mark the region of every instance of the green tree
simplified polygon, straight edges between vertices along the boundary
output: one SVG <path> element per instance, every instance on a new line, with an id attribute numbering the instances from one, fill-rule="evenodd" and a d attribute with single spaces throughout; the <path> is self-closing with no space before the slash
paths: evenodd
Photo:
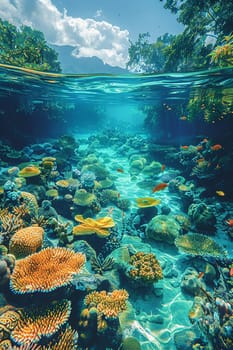
<path id="1" fill-rule="evenodd" d="M 179 34 L 172 42 L 165 53 L 167 57 L 167 61 L 165 65 L 165 70 L 171 70 L 175 71 L 180 70 L 184 71 L 194 69 L 208 67 L 212 62 L 209 55 L 216 45 L 218 45 L 223 40 L 224 36 L 229 35 L 233 32 L 233 3 L 222 0 L 208 0 L 204 1 L 200 0 L 165 0 L 165 8 L 170 9 L 172 13 L 176 14 L 179 22 L 185 25 L 183 33 Z"/>
<path id="2" fill-rule="evenodd" d="M 57 73 L 61 72 L 60 64 L 58 60 L 58 55 L 55 50 L 51 48 L 47 45 L 46 41 L 42 32 L 35 30 L 30 27 L 26 26 L 22 26 L 18 29 L 12 24 L 7 21 L 0 20 L 0 62 L 4 64 L 8 64 L 31 69 L 42 71 L 52 72 Z"/>
<path id="3" fill-rule="evenodd" d="M 129 50 L 129 60 L 127 66 L 128 69 L 135 72 L 142 72 L 146 73 L 161 72 L 163 71 L 166 60 L 165 53 L 165 48 L 169 45 L 171 41 L 174 36 L 166 33 L 165 35 L 159 37 L 156 42 L 152 43 L 149 42 L 150 37 L 150 33 L 139 34 L 138 40 L 134 44 L 131 40 Z"/>

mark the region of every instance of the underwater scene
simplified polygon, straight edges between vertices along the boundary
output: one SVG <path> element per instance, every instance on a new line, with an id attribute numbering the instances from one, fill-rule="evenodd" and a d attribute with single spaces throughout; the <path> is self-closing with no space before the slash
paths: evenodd
<path id="1" fill-rule="evenodd" d="M 0 71 L 0 256 L 0 349 L 43 350 L 195 350 L 233 350 L 233 166 L 233 69 L 229 68 L 205 70 L 188 73 L 140 74 L 112 75 L 108 74 L 84 75 L 46 73 L 0 64 Z"/>

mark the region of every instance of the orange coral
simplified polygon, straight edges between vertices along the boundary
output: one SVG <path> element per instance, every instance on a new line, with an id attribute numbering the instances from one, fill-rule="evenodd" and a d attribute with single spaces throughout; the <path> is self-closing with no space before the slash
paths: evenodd
<path id="1" fill-rule="evenodd" d="M 17 261 L 13 272 L 11 276 L 10 287 L 13 292 L 20 294 L 42 292 L 49 292 L 66 285 L 70 283 L 73 275 L 79 272 L 85 262 L 85 256 L 80 253 L 76 253 L 68 249 L 59 247 L 55 248 L 47 248 L 37 253 L 35 253 L 23 259 Z"/>
<path id="2" fill-rule="evenodd" d="M 126 310 L 126 300 L 128 299 L 128 295 L 127 290 L 123 289 L 121 290 L 114 290 L 113 292 L 109 293 L 105 291 L 101 291 L 99 292 L 95 291 L 87 295 L 85 299 L 85 304 L 89 307 L 96 307 L 99 313 L 103 315 L 107 318 L 117 318 L 120 312 Z"/>
<path id="3" fill-rule="evenodd" d="M 40 170 L 37 166 L 33 165 L 28 165 L 30 166 L 27 166 L 20 170 L 18 175 L 25 178 L 32 177 L 40 175 L 41 171 Z"/>
<path id="4" fill-rule="evenodd" d="M 151 253 L 147 254 L 143 252 L 137 252 L 137 253 L 131 256 L 129 263 L 132 267 L 129 272 L 129 276 L 134 279 L 148 282 L 153 283 L 163 278 L 162 269 L 159 263 L 154 254 Z"/>
<path id="5" fill-rule="evenodd" d="M 98 237 L 103 238 L 104 238 L 110 235 L 110 231 L 108 229 L 112 227 L 114 227 L 115 223 L 111 217 L 104 217 L 97 219 L 88 218 L 84 219 L 82 215 L 76 215 L 74 220 L 81 222 L 81 224 L 73 228 L 73 234 L 76 235 L 84 235 L 96 233 Z"/>
<path id="6" fill-rule="evenodd" d="M 48 345 L 40 347 L 41 350 L 72 350 L 76 349 L 76 345 L 78 337 L 78 334 L 69 326 L 59 334 L 55 341 L 51 341 Z"/>
<path id="7" fill-rule="evenodd" d="M 24 228 L 23 228 L 17 231 L 12 237 L 9 244 L 9 250 L 11 254 L 15 255 L 16 258 L 22 258 L 26 256 L 34 253 L 40 249 L 42 245 L 44 233 L 44 229 L 42 227 L 36 226 L 32 226 Z"/>
<path id="8" fill-rule="evenodd" d="M 12 330 L 11 336 L 12 340 L 16 342 L 17 344 L 22 345 L 30 343 L 36 343 L 44 337 L 48 338 L 55 334 L 67 321 L 70 315 L 71 309 L 71 302 L 68 300 L 63 300 L 58 302 L 54 302 L 49 305 L 43 306 L 44 307 L 33 306 L 23 309 L 20 313 L 20 318 L 17 323 L 16 327 Z"/>

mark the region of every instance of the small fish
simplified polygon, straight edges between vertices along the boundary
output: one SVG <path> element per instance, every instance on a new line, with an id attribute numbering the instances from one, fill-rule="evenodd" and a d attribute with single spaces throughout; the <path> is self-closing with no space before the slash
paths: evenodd
<path id="1" fill-rule="evenodd" d="M 161 191 L 159 190 L 163 190 L 169 185 L 166 183 L 161 183 L 157 185 L 152 189 L 153 194 L 155 192 Z"/>
<path id="2" fill-rule="evenodd" d="M 201 145 L 197 145 L 196 147 L 197 151 L 199 151 L 203 150 L 203 146 Z"/>
<path id="3" fill-rule="evenodd" d="M 180 148 L 184 149 L 188 149 L 190 147 L 186 145 L 182 145 L 184 146 L 180 146 Z"/>
<path id="4" fill-rule="evenodd" d="M 211 146 L 211 150 L 216 151 L 217 151 L 223 148 L 222 145 L 218 144 L 214 144 L 216 145 Z"/>
<path id="5" fill-rule="evenodd" d="M 165 169 L 167 167 L 163 164 L 161 168 L 162 173 Z"/>
<path id="6" fill-rule="evenodd" d="M 219 190 L 218 191 L 217 189 L 216 194 L 221 197 L 225 196 L 225 193 L 223 191 Z"/>
<path id="7" fill-rule="evenodd" d="M 124 169 L 120 168 L 117 168 L 116 171 L 122 173 L 124 173 Z"/>
<path id="8" fill-rule="evenodd" d="M 229 271 L 230 278 L 231 277 L 233 277 L 233 267 L 231 267 Z"/>
<path id="9" fill-rule="evenodd" d="M 186 115 L 185 117 L 184 115 L 179 118 L 179 119 L 183 121 L 186 121 L 188 119 Z"/>
<path id="10" fill-rule="evenodd" d="M 207 137 L 206 139 L 205 137 L 202 141 L 202 143 L 207 143 L 208 141 Z"/>
<path id="11" fill-rule="evenodd" d="M 117 197 L 120 198 L 120 192 L 118 192 Z"/>
<path id="12" fill-rule="evenodd" d="M 230 219 L 225 222 L 231 227 L 233 227 L 233 219 Z"/>
<path id="13" fill-rule="evenodd" d="M 200 279 L 204 276 L 204 272 L 202 271 L 198 274 L 197 278 Z"/>
<path id="14" fill-rule="evenodd" d="M 112 214 L 114 210 L 114 207 L 110 207 L 107 213 L 107 216 L 113 215 Z"/>

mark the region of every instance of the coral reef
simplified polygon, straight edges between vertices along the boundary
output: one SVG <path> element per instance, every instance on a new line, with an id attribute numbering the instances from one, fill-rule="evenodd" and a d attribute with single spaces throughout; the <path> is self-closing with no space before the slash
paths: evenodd
<path id="1" fill-rule="evenodd" d="M 217 257 L 221 258 L 226 256 L 226 251 L 220 246 L 212 239 L 209 237 L 202 234 L 194 233 L 190 233 L 180 236 L 175 239 L 175 244 L 179 250 L 180 251 L 185 253 L 188 254 L 196 256 L 199 255 L 204 256 Z"/>
<path id="2" fill-rule="evenodd" d="M 61 287 L 69 284 L 74 274 L 80 271 L 85 262 L 85 256 L 80 253 L 74 253 L 73 251 L 63 248 L 47 248 L 37 253 L 35 253 L 23 259 L 17 261 L 13 272 L 11 276 L 10 287 L 13 292 L 17 294 L 24 294 L 40 292 L 41 293 L 47 293 Z"/>
<path id="3" fill-rule="evenodd" d="M 134 281 L 134 286 L 144 286 L 144 287 L 150 284 L 152 284 L 163 278 L 162 268 L 161 267 L 155 255 L 151 253 L 137 252 L 131 256 L 128 264 L 129 268 L 127 272 L 126 273 L 128 277 Z"/>
<path id="4" fill-rule="evenodd" d="M 204 231 L 211 232 L 215 231 L 216 218 L 210 207 L 205 204 L 205 203 L 194 203 L 189 206 L 188 210 L 188 214 L 196 229 L 203 232 Z"/>
<path id="5" fill-rule="evenodd" d="M 41 227 L 35 226 L 31 226 L 29 227 L 23 228 L 17 231 L 16 232 L 12 237 L 9 243 L 9 252 L 14 255 L 18 259 L 23 258 L 38 251 L 42 246 L 43 239 L 44 233 L 44 229 Z"/>
<path id="6" fill-rule="evenodd" d="M 104 238 L 110 235 L 110 233 L 109 228 L 110 228 L 114 227 L 115 223 L 111 217 L 104 217 L 96 219 L 89 218 L 85 219 L 80 215 L 76 215 L 74 219 L 82 223 L 81 224 L 74 227 L 73 230 L 73 234 L 76 235 L 87 235 L 91 234 L 96 233 L 98 237 L 103 238 Z"/>
<path id="7" fill-rule="evenodd" d="M 146 236 L 151 239 L 168 243 L 169 244 L 173 244 L 176 237 L 177 237 L 182 233 L 182 229 L 180 225 L 173 216 L 165 215 L 156 215 L 148 224 L 146 230 Z"/>
<path id="8" fill-rule="evenodd" d="M 49 305 L 39 307 L 34 305 L 26 308 L 20 311 L 20 316 L 15 327 L 11 333 L 11 339 L 18 344 L 36 343 L 42 339 L 47 339 L 55 334 L 67 321 L 70 315 L 71 309 L 71 302 L 68 300 L 62 300 L 58 302 L 54 302 Z"/>
<path id="9" fill-rule="evenodd" d="M 128 294 L 126 290 L 122 289 L 123 290 L 115 290 L 112 292 L 107 293 L 105 290 L 99 292 L 95 291 L 89 294 L 85 297 L 85 303 L 89 309 L 91 307 L 96 307 L 98 312 L 98 313 L 102 314 L 105 318 L 114 318 L 118 317 L 120 312 L 126 310 L 126 301 L 128 298 Z"/>

